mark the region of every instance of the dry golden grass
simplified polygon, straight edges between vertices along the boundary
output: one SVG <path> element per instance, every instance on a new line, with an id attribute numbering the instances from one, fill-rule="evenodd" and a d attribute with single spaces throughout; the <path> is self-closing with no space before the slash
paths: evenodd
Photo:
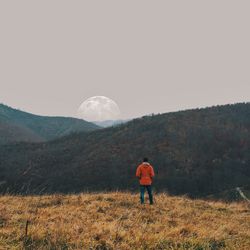
<path id="1" fill-rule="evenodd" d="M 248 204 L 240 203 L 233 203 L 211 202 L 200 200 L 193 200 L 183 197 L 171 197 L 165 194 L 156 195 L 156 205 L 139 205 L 138 195 L 126 193 L 115 192 L 111 193 L 68 195 L 28 196 L 10 196 L 6 195 L 0 197 L 0 249 L 94 249 L 98 250 L 113 249 L 189 249 L 199 250 L 204 249 L 250 249 L 250 212 Z M 25 237 L 26 220 L 30 221 L 27 237 Z"/>

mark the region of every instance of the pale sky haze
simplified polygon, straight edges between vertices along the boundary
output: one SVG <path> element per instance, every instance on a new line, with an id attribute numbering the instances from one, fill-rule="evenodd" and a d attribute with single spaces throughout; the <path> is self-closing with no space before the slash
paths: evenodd
<path id="1" fill-rule="evenodd" d="M 35 114 L 48 115 L 76 116 L 79 105 L 89 97 L 98 95 L 110 97 L 118 104 L 124 119 L 141 116 L 145 114 L 165 112 L 221 104 L 250 101 L 250 0 L 211 0 L 139 1 L 135 0 L 117 1 L 83 1 L 45 0 L 41 1 L 13 0 L 11 1 L 0 1 L 0 102 Z"/>

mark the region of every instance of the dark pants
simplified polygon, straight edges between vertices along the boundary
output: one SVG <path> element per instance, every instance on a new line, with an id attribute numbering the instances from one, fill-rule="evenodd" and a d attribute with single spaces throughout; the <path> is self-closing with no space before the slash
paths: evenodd
<path id="1" fill-rule="evenodd" d="M 153 198 L 151 185 L 140 185 L 140 196 L 141 204 L 145 203 L 144 202 L 144 196 L 145 188 L 146 188 L 148 193 L 150 204 L 153 204 Z"/>

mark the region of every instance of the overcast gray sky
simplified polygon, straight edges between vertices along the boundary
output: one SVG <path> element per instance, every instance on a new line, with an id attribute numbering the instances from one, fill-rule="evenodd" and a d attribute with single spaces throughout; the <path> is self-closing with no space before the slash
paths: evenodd
<path id="1" fill-rule="evenodd" d="M 85 1 L 44 0 L 40 1 L 13 0 L 0 2 L 0 102 L 33 113 L 47 115 L 75 116 L 80 103 L 91 96 L 104 95 L 117 102 L 125 119 L 151 113 L 161 113 L 183 109 L 246 101 L 250 101 L 250 1 L 234 0 L 184 1 L 139 1 L 133 0 L 119 1 L 115 0 Z"/>

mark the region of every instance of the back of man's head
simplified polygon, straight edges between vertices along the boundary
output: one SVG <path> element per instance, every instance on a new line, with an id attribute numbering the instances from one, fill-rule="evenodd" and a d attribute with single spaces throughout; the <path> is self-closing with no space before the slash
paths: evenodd
<path id="1" fill-rule="evenodd" d="M 143 160 L 143 162 L 148 162 L 148 158 L 146 157 L 144 157 Z"/>

